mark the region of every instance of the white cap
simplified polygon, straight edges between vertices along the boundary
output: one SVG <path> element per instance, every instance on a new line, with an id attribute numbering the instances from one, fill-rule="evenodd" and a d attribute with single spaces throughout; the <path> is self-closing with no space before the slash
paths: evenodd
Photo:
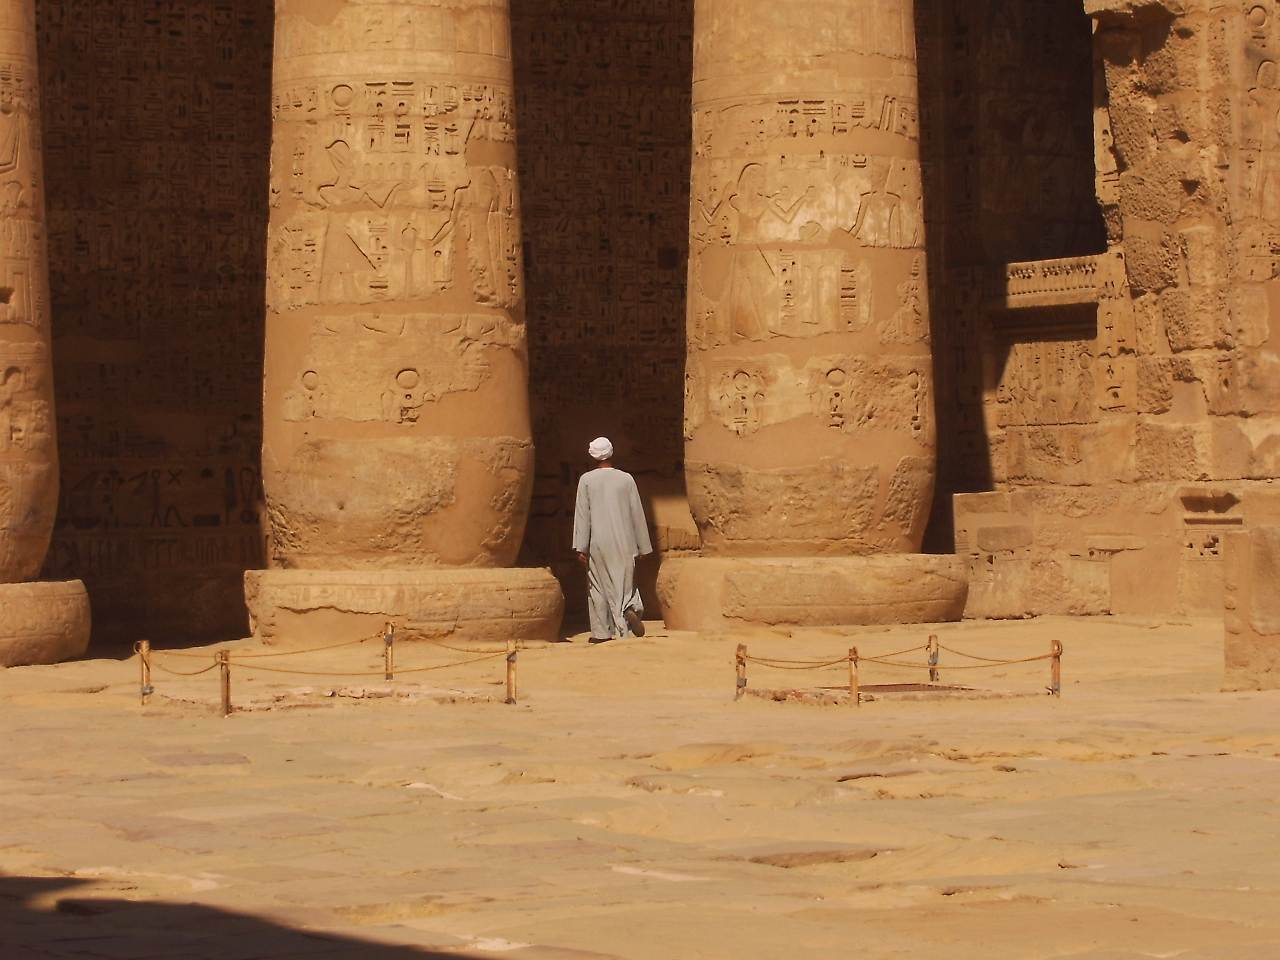
<path id="1" fill-rule="evenodd" d="M 613 455 L 614 449 L 611 441 L 603 437 L 599 437 L 591 442 L 589 446 L 589 453 L 591 457 L 598 461 L 610 459 Z"/>

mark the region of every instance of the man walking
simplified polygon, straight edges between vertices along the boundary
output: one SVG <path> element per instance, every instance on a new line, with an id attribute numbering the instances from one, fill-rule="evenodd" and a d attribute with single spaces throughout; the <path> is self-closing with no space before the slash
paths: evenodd
<path id="1" fill-rule="evenodd" d="M 634 577 L 636 559 L 653 551 L 636 483 L 630 474 L 612 467 L 613 445 L 607 438 L 600 437 L 590 443 L 589 453 L 598 465 L 580 478 L 577 493 L 573 538 L 573 547 L 588 570 L 591 643 L 605 642 L 616 637 L 644 636 L 642 601 Z"/>

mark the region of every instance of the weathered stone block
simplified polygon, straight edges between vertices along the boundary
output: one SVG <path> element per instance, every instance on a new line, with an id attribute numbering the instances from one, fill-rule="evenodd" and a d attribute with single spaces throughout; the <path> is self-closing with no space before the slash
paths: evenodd
<path id="1" fill-rule="evenodd" d="M 1280 526 L 1259 526 L 1224 536 L 1223 600 L 1225 688 L 1229 690 L 1280 689 Z"/>
<path id="2" fill-rule="evenodd" d="M 1029 613 L 1033 615 L 1103 615 L 1111 612 L 1110 566 L 1109 561 L 1067 556 L 1058 558 L 1039 557 L 1032 561 Z"/>
<path id="3" fill-rule="evenodd" d="M 910 554 L 838 558 L 692 558 L 667 561 L 660 572 L 658 587 L 669 628 L 716 632 L 747 626 L 816 626 L 943 622 L 961 619 L 969 583 L 961 557 Z"/>
<path id="4" fill-rule="evenodd" d="M 970 578 L 969 591 L 964 613 L 965 619 L 1020 619 L 1027 616 L 1030 607 L 1031 561 L 1028 557 L 1012 558 L 989 554 L 969 557 L 968 569 Z"/>
<path id="5" fill-rule="evenodd" d="M 992 526 L 980 528 L 977 533 L 976 542 L 979 550 L 993 553 L 1014 550 L 1032 545 L 1033 533 L 1031 526 Z"/>
<path id="6" fill-rule="evenodd" d="M 0 667 L 61 662 L 83 655 L 89 642 L 91 620 L 89 602 L 83 583 L 79 581 L 57 582 L 38 581 L 24 583 L 0 584 Z"/>
<path id="7" fill-rule="evenodd" d="M 557 640 L 564 603 L 558 583 L 548 569 L 504 568 L 500 569 L 440 569 L 369 571 L 270 570 L 246 571 L 245 590 L 254 636 L 266 643 L 300 646 L 354 639 L 381 630 L 388 619 L 432 637 L 464 641 Z"/>

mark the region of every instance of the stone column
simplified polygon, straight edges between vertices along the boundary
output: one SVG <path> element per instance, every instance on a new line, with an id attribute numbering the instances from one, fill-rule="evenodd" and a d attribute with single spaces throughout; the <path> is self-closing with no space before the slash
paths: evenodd
<path id="1" fill-rule="evenodd" d="M 672 565 L 662 578 L 670 626 L 707 630 L 748 623 L 816 624 L 958 619 L 962 609 L 965 577 L 954 558 L 917 556 L 930 508 L 934 477 L 934 427 L 918 129 L 917 88 L 911 0 L 696 0 L 694 48 L 694 155 L 692 172 L 686 412 L 686 475 L 692 509 L 703 538 L 703 558 Z"/>
<path id="2" fill-rule="evenodd" d="M 548 570 L 510 569 L 521 541 L 531 489 L 533 454 L 527 396 L 527 365 L 507 0 L 404 0 L 385 2 L 277 0 L 271 198 L 268 260 L 263 475 L 270 520 L 272 569 L 247 574 L 247 594 L 257 636 L 311 641 L 324 634 L 347 638 L 392 618 L 433 633 L 474 639 L 549 638 L 558 628 L 562 599 Z"/>
<path id="3" fill-rule="evenodd" d="M 34 0 L 0 0 L 0 213 L 0 666 L 54 662 L 83 654 L 89 639 L 90 617 L 87 597 L 83 583 L 34 581 L 44 561 L 56 517 L 59 484 L 52 376 L 47 260 Z"/>

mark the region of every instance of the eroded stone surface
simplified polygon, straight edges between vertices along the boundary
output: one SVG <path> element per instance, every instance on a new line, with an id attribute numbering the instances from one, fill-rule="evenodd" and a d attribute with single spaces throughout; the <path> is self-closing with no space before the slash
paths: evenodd
<path id="1" fill-rule="evenodd" d="M 346 641 L 381 631 L 389 619 L 411 634 L 468 641 L 557 640 L 564 603 L 557 580 L 545 569 L 519 569 L 492 570 L 441 569 L 416 571 L 290 570 L 247 571 L 244 584 L 255 636 L 268 643 L 308 647 L 322 641 Z"/>
<path id="2" fill-rule="evenodd" d="M 931 578 L 934 560 L 912 557 L 890 567 L 874 563 L 752 559 L 904 554 L 919 550 L 934 488 L 934 425 L 912 3 L 893 0 L 809 3 L 801 16 L 792 6 L 701 0 L 695 11 L 694 114 L 685 416 L 688 497 L 707 555 L 738 558 L 731 573 L 713 560 L 673 561 L 660 575 L 659 592 L 668 621 L 685 628 L 722 629 L 725 623 L 863 623 L 959 617 L 963 584 Z M 851 586 L 854 568 L 871 576 L 863 594 Z"/>
<path id="3" fill-rule="evenodd" d="M 1224 630 L 1225 688 L 1229 690 L 1263 690 L 1280 688 L 1280 526 L 1258 525 L 1248 530 L 1229 533 L 1224 537 L 1224 591 L 1223 600 Z"/>
<path id="4" fill-rule="evenodd" d="M 91 627 L 89 600 L 84 586 L 80 581 L 58 582 L 35 582 L 0 584 L 0 667 L 54 663 L 82 656 L 87 649 Z"/>
<path id="5" fill-rule="evenodd" d="M 911 4 L 900 2 L 811 3 L 802 17 L 786 6 L 704 0 L 695 12 L 694 121 L 686 410 L 687 468 L 691 503 L 708 551 L 733 555 L 851 554 L 918 549 L 931 496 L 934 435 Z M 826 57 L 847 58 L 841 70 L 825 69 Z"/>
<path id="6" fill-rule="evenodd" d="M 0 584 L 24 581 L 36 576 L 44 560 L 54 523 L 58 492 L 58 473 L 50 348 L 48 277 L 40 127 L 39 80 L 36 70 L 34 6 L 30 0 L 6 0 L 0 7 L 0 173 L 4 180 L 0 205 Z"/>
<path id="7" fill-rule="evenodd" d="M 456 0 L 448 3 L 338 3 L 319 16 L 309 3 L 284 3 L 277 10 L 271 227 L 268 243 L 268 313 L 264 477 L 276 561 L 284 566 L 329 569 L 509 564 L 520 544 L 530 491 L 532 451 L 526 391 L 526 360 L 507 3 Z"/>
<path id="8" fill-rule="evenodd" d="M 559 629 L 559 589 L 546 571 L 467 572 L 463 567 L 507 567 L 519 548 L 531 494 L 533 455 L 527 396 L 527 367 L 507 3 L 490 0 L 454 0 L 448 3 L 338 3 L 319 16 L 310 3 L 282 3 L 277 12 L 271 230 L 268 243 L 268 314 L 264 478 L 276 564 L 289 569 L 248 574 L 245 584 L 256 636 L 271 642 L 283 636 L 345 638 L 388 619 L 422 618 L 441 623 L 442 634 L 479 639 L 546 637 Z"/>
<path id="9" fill-rule="evenodd" d="M 663 565 L 658 586 L 669 628 L 714 632 L 761 624 L 800 626 L 942 622 L 961 618 L 969 584 L 963 561 L 956 556 L 896 555 L 863 557 L 757 558 L 694 558 L 670 560 Z"/>

